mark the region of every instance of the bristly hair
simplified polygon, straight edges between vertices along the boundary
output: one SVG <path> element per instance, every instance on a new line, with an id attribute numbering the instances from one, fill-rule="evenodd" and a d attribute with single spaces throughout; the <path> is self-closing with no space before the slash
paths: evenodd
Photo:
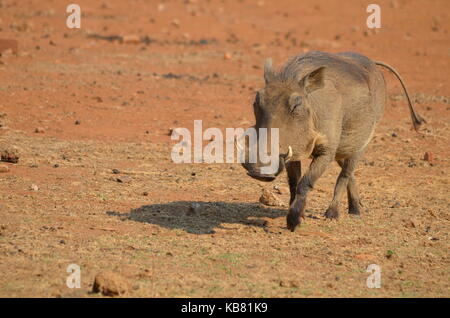
<path id="1" fill-rule="evenodd" d="M 321 66 L 327 62 L 329 63 L 329 55 L 326 53 L 318 51 L 312 51 L 306 53 L 300 54 L 289 59 L 283 66 L 276 76 L 280 80 L 286 81 L 292 79 L 297 79 L 302 78 L 315 69 Z M 304 68 L 306 64 L 308 67 Z"/>

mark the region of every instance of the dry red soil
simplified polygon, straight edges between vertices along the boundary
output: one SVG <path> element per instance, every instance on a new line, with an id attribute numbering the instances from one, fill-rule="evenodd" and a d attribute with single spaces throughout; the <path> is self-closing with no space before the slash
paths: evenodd
<path id="1" fill-rule="evenodd" d="M 449 232 L 450 228 L 449 163 L 449 132 L 450 1 L 377 1 L 381 8 L 382 28 L 375 32 L 366 28 L 366 1 L 221 1 L 97 1 L 77 0 L 82 10 L 81 30 L 66 28 L 67 2 L 0 0 L 0 39 L 12 39 L 18 42 L 18 55 L 6 49 L 0 58 L 0 149 L 19 153 L 18 163 L 0 163 L 5 171 L 0 173 L 0 297 L 101 297 L 91 292 L 96 274 L 109 271 L 117 274 L 131 286 L 123 296 L 144 297 L 450 297 Z M 404 78 L 420 113 L 429 123 L 419 134 L 413 130 L 402 89 L 393 75 L 385 72 L 389 92 L 384 117 L 356 173 L 364 206 L 362 216 L 348 216 L 344 200 L 339 221 L 328 221 L 322 216 L 331 199 L 339 166 L 331 165 L 310 195 L 304 222 L 294 233 L 285 229 L 288 198 L 285 173 L 271 184 L 250 179 L 239 164 L 174 164 L 170 157 L 170 128 L 192 127 L 194 119 L 202 119 L 204 128 L 248 127 L 253 124 L 252 103 L 255 91 L 263 86 L 262 67 L 264 59 L 272 56 L 277 67 L 293 55 L 311 50 L 334 52 L 355 51 L 395 66 Z M 71 289 L 66 286 L 67 266 L 77 263 L 81 269 L 81 289 Z M 369 289 L 366 284 L 368 264 L 381 266 L 381 288 Z M 258 202 L 263 188 L 274 192 L 285 206 L 267 207 Z M 189 209 L 193 202 L 199 202 L 199 208 Z"/>

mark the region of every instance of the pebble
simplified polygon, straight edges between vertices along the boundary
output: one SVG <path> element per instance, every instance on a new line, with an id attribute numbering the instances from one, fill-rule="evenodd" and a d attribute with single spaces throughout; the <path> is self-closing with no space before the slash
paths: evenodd
<path id="1" fill-rule="evenodd" d="M 0 152 L 0 157 L 3 162 L 17 163 L 19 159 L 18 153 L 16 150 L 12 150 L 11 149 L 7 150 L 4 150 Z"/>
<path id="2" fill-rule="evenodd" d="M 163 3 L 159 3 L 161 4 L 158 4 L 157 9 L 160 13 L 161 12 L 165 10 L 165 5 Z"/>
<path id="3" fill-rule="evenodd" d="M 30 186 L 30 190 L 34 191 L 38 191 L 39 189 L 37 185 L 33 184 Z"/>
<path id="4" fill-rule="evenodd" d="M 139 44 L 141 41 L 140 37 L 137 35 L 126 35 L 122 37 L 122 42 L 126 44 Z"/>
<path id="5" fill-rule="evenodd" d="M 127 293 L 131 290 L 131 286 L 129 282 L 125 278 L 120 275 L 110 271 L 105 271 L 96 275 L 93 286 L 93 293 L 100 293 L 106 296 L 117 296 L 122 295 Z"/>
<path id="6" fill-rule="evenodd" d="M 425 152 L 423 159 L 424 160 L 431 164 L 433 163 L 433 161 L 434 157 L 432 152 Z"/>
<path id="7" fill-rule="evenodd" d="M 282 186 L 276 185 L 272 188 L 279 194 L 289 194 L 290 192 L 290 191 L 289 187 L 285 186 Z"/>
<path id="8" fill-rule="evenodd" d="M 269 206 L 282 206 L 282 204 L 280 200 L 270 191 L 266 189 L 263 189 L 262 194 L 259 200 L 262 204 Z"/>
<path id="9" fill-rule="evenodd" d="M 397 208 L 401 207 L 401 204 L 399 202 L 395 202 L 391 207 L 392 208 Z"/>
<path id="10" fill-rule="evenodd" d="M 409 228 L 417 228 L 421 225 L 420 224 L 416 219 L 411 219 L 406 222 L 405 226 Z"/>
<path id="11" fill-rule="evenodd" d="M 117 182 L 122 183 L 129 183 L 131 182 L 131 178 L 127 176 L 119 176 L 121 177 L 117 177 L 116 180 Z"/>
<path id="12" fill-rule="evenodd" d="M 180 27 L 180 21 L 178 19 L 174 19 L 172 22 L 172 25 L 178 28 Z"/>
<path id="13" fill-rule="evenodd" d="M 0 173 L 5 173 L 10 171 L 9 167 L 5 165 L 0 165 Z"/>

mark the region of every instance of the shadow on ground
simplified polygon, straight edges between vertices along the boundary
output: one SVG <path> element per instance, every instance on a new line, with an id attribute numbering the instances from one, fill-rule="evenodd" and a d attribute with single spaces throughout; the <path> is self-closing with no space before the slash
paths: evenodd
<path id="1" fill-rule="evenodd" d="M 267 208 L 255 203 L 205 202 L 180 201 L 163 204 L 159 204 L 145 205 L 132 210 L 128 213 L 121 213 L 113 211 L 106 211 L 108 215 L 120 217 L 123 220 L 130 220 L 158 225 L 170 229 L 182 229 L 189 233 L 200 234 L 210 234 L 215 233 L 215 229 L 220 228 L 224 228 L 223 224 L 235 223 L 253 226 L 264 227 L 266 223 L 263 218 L 273 218 L 284 217 L 287 212 L 286 210 Z"/>

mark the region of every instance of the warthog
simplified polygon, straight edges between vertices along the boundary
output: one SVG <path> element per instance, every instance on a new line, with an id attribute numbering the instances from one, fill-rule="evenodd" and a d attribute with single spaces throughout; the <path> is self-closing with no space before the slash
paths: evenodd
<path id="1" fill-rule="evenodd" d="M 256 163 L 249 163 L 247 159 L 243 165 L 250 176 L 260 180 L 271 181 L 286 167 L 290 192 L 290 206 L 287 218 L 287 226 L 292 232 L 304 216 L 307 195 L 326 168 L 335 159 L 341 168 L 335 187 L 332 201 L 325 213 L 326 218 L 338 218 L 338 204 L 342 195 L 347 189 L 348 201 L 348 214 L 360 214 L 361 203 L 355 180 L 354 173 L 358 161 L 365 150 L 383 113 L 386 97 L 386 85 L 382 72 L 375 66 L 380 65 L 393 72 L 400 81 L 406 95 L 413 124 L 416 130 L 425 121 L 416 113 L 402 78 L 394 68 L 382 62 L 375 62 L 364 56 L 357 53 L 349 52 L 334 54 L 316 51 L 294 57 L 285 64 L 280 71 L 273 71 L 271 59 L 266 60 L 264 69 L 265 87 L 257 92 L 253 106 L 256 119 L 255 128 L 279 128 L 279 136 L 280 164 L 277 172 L 273 174 L 263 174 L 260 169 L 264 166 L 258 159 Z M 301 159 L 312 157 L 312 162 L 302 177 L 301 171 Z M 246 143 L 245 152 L 249 152 L 249 147 Z"/>

